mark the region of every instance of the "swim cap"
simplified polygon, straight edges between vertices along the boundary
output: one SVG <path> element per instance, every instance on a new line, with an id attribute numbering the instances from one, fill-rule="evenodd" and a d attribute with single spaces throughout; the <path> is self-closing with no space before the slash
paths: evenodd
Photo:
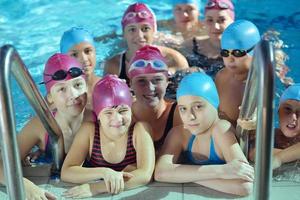
<path id="1" fill-rule="evenodd" d="M 126 83 L 114 75 L 107 75 L 102 78 L 102 79 L 98 81 L 94 88 L 93 93 L 93 109 L 97 116 L 98 116 L 101 111 L 105 108 L 110 107 L 122 105 L 128 105 L 130 108 L 132 104 L 132 97 L 129 89 Z"/>
<path id="2" fill-rule="evenodd" d="M 172 1 L 174 5 L 179 4 L 195 4 L 199 9 L 199 7 L 201 0 L 174 0 Z"/>
<path id="3" fill-rule="evenodd" d="M 208 1 L 205 6 L 205 12 L 206 14 L 207 10 L 215 9 L 216 10 L 227 10 L 231 18 L 232 19 L 234 20 L 235 19 L 234 6 L 231 0 L 208 0 Z"/>
<path id="4" fill-rule="evenodd" d="M 218 109 L 219 103 L 219 98 L 218 94 L 217 89 L 214 82 L 211 77 L 201 72 L 195 72 L 184 77 L 180 83 L 178 88 L 177 91 L 176 97 L 177 101 L 181 96 L 185 96 L 189 95 L 192 96 L 196 96 L 204 98 L 206 100 L 217 109 Z"/>
<path id="5" fill-rule="evenodd" d="M 232 50 L 236 49 L 243 50 L 247 50 L 251 48 L 257 44 L 260 40 L 260 36 L 259 31 L 255 25 L 251 22 L 246 20 L 237 20 L 228 26 L 224 31 L 222 35 L 221 42 L 221 48 L 223 49 Z M 247 54 L 253 55 L 253 51 L 251 51 Z"/>
<path id="6" fill-rule="evenodd" d="M 63 80 L 58 80 L 58 81 L 52 79 L 51 75 L 60 70 L 63 70 L 67 72 L 67 75 L 65 79 L 62 79 L 65 80 L 69 80 L 77 77 L 72 77 L 70 73 L 68 71 L 72 68 L 79 68 L 82 70 L 83 70 L 81 65 L 76 59 L 71 57 L 71 56 L 64 54 L 56 53 L 49 58 L 45 66 L 43 77 L 47 92 L 49 93 L 52 86 L 58 82 L 61 82 Z M 82 76 L 85 78 L 84 74 L 79 75 Z"/>
<path id="7" fill-rule="evenodd" d="M 293 100 L 300 101 L 300 83 L 296 83 L 296 84 L 290 86 L 286 89 L 284 91 L 280 98 L 280 104 L 284 102 L 285 101 L 289 100 Z"/>
<path id="8" fill-rule="evenodd" d="M 162 72 L 168 72 L 168 67 L 165 61 L 165 59 L 162 55 L 159 49 L 153 46 L 147 45 L 138 50 L 133 57 L 130 62 L 130 66 L 128 71 L 128 75 L 130 79 L 131 79 L 138 75 L 142 74 L 146 74 Z M 140 64 L 135 65 L 136 61 L 138 61 L 139 60 L 150 61 L 154 61 L 152 64 L 148 63 L 143 63 L 147 65 L 141 66 L 139 66 Z M 167 77 L 167 73 L 165 73 L 166 75 Z"/>
<path id="9" fill-rule="evenodd" d="M 60 42 L 60 49 L 61 53 L 67 53 L 73 46 L 78 44 L 82 42 L 87 42 L 93 45 L 94 47 L 94 41 L 92 36 L 88 31 L 83 28 L 79 27 L 72 27 L 72 28 L 64 32 Z"/>
<path id="10" fill-rule="evenodd" d="M 125 12 L 122 18 L 121 25 L 122 23 L 122 29 L 124 30 L 127 25 L 130 24 L 135 23 L 139 23 L 144 22 L 149 24 L 154 30 L 155 31 L 157 30 L 156 17 L 152 10 L 145 4 L 141 3 L 136 3 L 131 5 L 130 5 Z"/>

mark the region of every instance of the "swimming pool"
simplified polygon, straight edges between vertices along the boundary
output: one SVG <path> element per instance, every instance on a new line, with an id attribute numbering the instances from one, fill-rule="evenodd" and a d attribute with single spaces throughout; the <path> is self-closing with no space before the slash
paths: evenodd
<path id="1" fill-rule="evenodd" d="M 130 0 L 122 0 L 118 1 L 110 0 L 91 0 L 87 1 L 83 0 L 79 0 L 75 3 L 70 0 L 61 1 L 57 0 L 20 0 L 16 1 L 0 0 L 0 45 L 11 44 L 15 46 L 23 59 L 36 83 L 42 82 L 42 73 L 45 61 L 55 52 L 59 51 L 59 41 L 63 32 L 73 26 L 83 26 L 92 32 L 96 37 L 114 31 L 121 34 L 120 20 L 123 12 L 127 6 L 136 1 Z M 300 2 L 296 0 L 291 0 L 285 4 L 280 0 L 235 0 L 237 19 L 247 19 L 253 21 L 259 28 L 263 32 L 272 28 L 282 33 L 281 37 L 287 45 L 286 52 L 290 58 L 287 63 L 293 70 L 288 74 L 293 77 L 296 82 L 300 82 L 300 70 L 297 66 L 300 62 L 299 58 L 300 52 L 300 14 L 299 10 Z M 34 113 L 25 97 L 14 80 L 12 82 L 14 102 L 16 116 L 17 130 L 19 130 L 24 124 Z M 108 40 L 103 43 L 96 43 L 97 57 L 99 63 L 109 56 L 114 54 L 122 49 L 115 45 L 122 38 L 118 38 Z M 159 2 L 155 0 L 142 1 L 148 3 L 157 15 L 157 19 L 169 18 L 172 16 L 170 0 L 167 0 Z M 45 87 L 38 85 L 39 89 L 45 94 Z M 96 73 L 101 74 L 101 70 L 98 66 Z"/>

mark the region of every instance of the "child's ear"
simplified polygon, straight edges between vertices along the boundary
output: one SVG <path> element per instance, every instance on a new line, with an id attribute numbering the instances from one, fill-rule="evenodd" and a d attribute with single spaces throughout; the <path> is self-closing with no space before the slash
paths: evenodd
<path id="1" fill-rule="evenodd" d="M 53 104 L 53 100 L 51 94 L 47 94 L 46 99 L 45 97 L 46 102 L 50 105 Z"/>

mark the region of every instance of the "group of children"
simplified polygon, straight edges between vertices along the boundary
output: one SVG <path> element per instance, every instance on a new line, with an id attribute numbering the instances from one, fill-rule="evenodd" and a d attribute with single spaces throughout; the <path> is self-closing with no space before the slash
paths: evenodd
<path id="1" fill-rule="evenodd" d="M 126 51 L 106 61 L 103 78 L 94 75 L 94 70 L 96 63 L 96 52 L 92 35 L 86 29 L 75 27 L 63 33 L 60 44 L 60 53 L 56 53 L 48 59 L 43 73 L 47 94 L 47 101 L 53 110 L 53 114 L 61 129 L 63 134 L 59 141 L 64 145 L 65 157 L 61 172 L 61 180 L 68 182 L 82 184 L 66 191 L 63 196 L 74 198 L 82 198 L 104 193 L 118 194 L 124 190 L 148 184 L 152 179 L 163 182 L 180 183 L 193 182 L 222 192 L 244 196 L 249 195 L 253 189 L 254 169 L 247 161 L 247 155 L 243 154 L 237 141 L 235 128 L 245 87 L 245 83 L 253 57 L 254 48 L 261 38 L 258 29 L 252 22 L 245 20 L 234 21 L 234 8 L 231 0 L 209 0 L 205 7 L 206 23 L 197 21 L 186 26 L 186 30 L 196 30 L 208 27 L 206 39 L 200 42 L 196 31 L 194 36 L 185 33 L 186 41 L 194 41 L 203 52 L 209 48 L 203 44 L 212 45 L 216 49 L 206 54 L 207 58 L 221 57 L 225 67 L 216 69 L 217 74 L 205 73 L 207 69 L 203 68 L 204 72 L 194 72 L 182 78 L 176 92 L 176 101 L 165 97 L 169 75 L 178 70 L 191 68 L 185 57 L 177 51 L 167 47 L 155 46 L 154 36 L 157 30 L 155 15 L 145 4 L 137 3 L 130 5 L 125 12 L 122 19 L 123 36 L 127 43 Z M 295 84 L 285 90 L 280 100 L 279 113 L 280 128 L 276 132 L 273 168 L 277 168 L 283 163 L 299 159 L 300 146 L 298 142 L 300 133 L 299 115 L 300 111 L 300 84 Z M 26 158 L 33 146 L 37 145 L 46 156 L 51 157 L 50 140 L 49 136 L 39 119 L 35 117 L 29 121 L 18 136 L 19 147 L 22 160 Z M 25 190 L 27 199 L 56 199 L 54 195 L 41 189 L 24 177 Z M 198 17 L 198 1 L 177 0 L 175 4 L 175 17 L 183 13 L 193 14 Z M 3 170 L 1 166 L 0 181 L 4 183 Z M 184 32 L 182 24 L 175 29 Z"/>

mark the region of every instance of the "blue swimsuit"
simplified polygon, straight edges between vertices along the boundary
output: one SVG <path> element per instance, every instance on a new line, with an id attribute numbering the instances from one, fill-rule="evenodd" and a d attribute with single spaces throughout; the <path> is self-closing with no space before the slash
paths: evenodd
<path id="1" fill-rule="evenodd" d="M 191 138 L 189 140 L 188 147 L 185 153 L 186 153 L 186 157 L 187 157 L 190 164 L 201 165 L 221 164 L 225 164 L 227 163 L 223 160 L 221 160 L 215 151 L 214 145 L 214 141 L 212 137 L 211 136 L 210 147 L 210 154 L 208 159 L 206 160 L 198 160 L 194 159 L 192 151 L 192 147 L 195 139 L 196 137 L 197 136 L 192 134 Z"/>

